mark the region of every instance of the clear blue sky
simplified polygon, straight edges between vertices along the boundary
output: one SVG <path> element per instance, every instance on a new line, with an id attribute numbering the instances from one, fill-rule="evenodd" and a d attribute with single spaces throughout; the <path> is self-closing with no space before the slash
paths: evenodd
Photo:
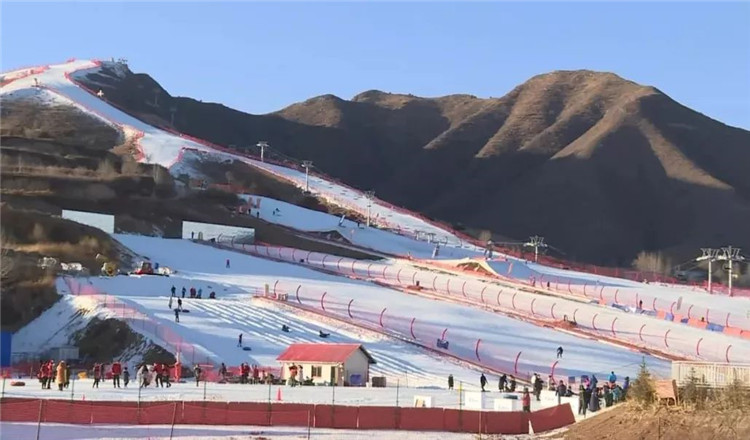
<path id="1" fill-rule="evenodd" d="M 369 88 L 427 96 L 461 93 L 499 97 L 535 74 L 561 69 L 587 69 L 611 71 L 640 83 L 654 85 L 682 103 L 730 125 L 750 129 L 750 3 L 559 3 L 292 3 L 90 3 L 2 2 L 2 69 L 61 61 L 70 57 L 93 58 L 125 57 L 133 71 L 149 73 L 173 95 L 188 96 L 255 113 L 269 112 L 319 94 L 332 93 L 347 99 Z"/>

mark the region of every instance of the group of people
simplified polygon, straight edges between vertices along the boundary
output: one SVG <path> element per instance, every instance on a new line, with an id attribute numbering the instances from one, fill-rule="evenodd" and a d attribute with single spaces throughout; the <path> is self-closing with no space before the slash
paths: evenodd
<path id="1" fill-rule="evenodd" d="M 61 391 L 68 388 L 70 383 L 70 366 L 64 361 L 60 361 L 56 366 L 53 359 L 45 361 L 40 361 L 37 377 L 42 385 L 42 389 L 50 389 L 53 382 L 57 384 L 59 390 Z"/>
<path id="2" fill-rule="evenodd" d="M 268 374 L 265 370 L 260 369 L 258 365 L 250 365 L 244 361 L 239 367 L 237 372 L 239 377 L 239 382 L 242 384 L 252 384 L 263 383 L 273 379 L 273 375 Z M 222 362 L 219 370 L 220 380 L 224 382 L 229 381 L 230 376 L 231 376 L 224 362 Z"/>
<path id="3" fill-rule="evenodd" d="M 592 376 L 591 380 L 581 384 L 577 393 L 562 380 L 556 383 L 550 374 L 549 379 L 549 390 L 554 391 L 560 405 L 562 397 L 570 397 L 578 394 L 579 400 L 579 414 L 585 415 L 587 410 L 593 412 L 598 411 L 601 406 L 600 398 L 604 400 L 605 408 L 625 400 L 630 383 L 630 378 L 626 377 L 622 386 L 617 383 L 617 377 L 613 370 L 605 383 L 599 388 L 597 376 Z M 541 392 L 544 388 L 544 382 L 538 373 L 534 373 L 531 382 L 531 390 L 525 386 L 522 392 L 522 405 L 524 411 L 530 411 L 531 395 L 535 397 L 536 401 L 540 401 Z M 512 375 L 502 374 L 499 379 L 498 388 L 500 392 L 515 392 L 517 385 L 516 378 Z M 481 390 L 485 393 L 488 380 L 483 372 L 480 377 Z M 454 390 L 454 378 L 452 374 L 448 376 L 448 390 Z"/>
<path id="4" fill-rule="evenodd" d="M 202 299 L 202 288 L 198 288 L 192 287 L 188 290 L 184 285 L 181 290 L 181 299 L 185 299 L 189 291 L 189 298 Z M 176 291 L 176 287 L 173 285 L 171 288 L 171 297 L 177 297 Z M 209 292 L 209 299 L 215 299 L 216 295 L 215 291 Z M 227 260 L 227 264 L 229 264 L 229 260 Z"/>
<path id="5" fill-rule="evenodd" d="M 177 296 L 177 291 L 174 285 L 171 288 L 171 293 L 168 304 L 168 307 L 174 311 L 175 318 L 175 322 L 180 322 L 180 313 L 185 311 L 183 308 L 183 303 L 182 299 L 186 298 L 187 290 L 183 285 L 181 293 L 181 297 Z M 189 291 L 190 293 L 190 298 L 202 299 L 202 287 L 196 290 L 195 287 L 191 287 Z M 217 294 L 213 291 L 209 295 L 208 299 L 215 299 Z M 176 297 L 177 306 L 173 309 L 173 304 Z M 228 265 L 229 260 L 227 260 Z"/>
<path id="6" fill-rule="evenodd" d="M 143 363 L 138 366 L 137 373 L 137 377 L 140 387 L 147 387 L 153 383 L 155 387 L 171 387 L 171 379 L 170 370 L 174 367 L 176 372 L 180 367 L 179 363 L 172 365 L 157 362 L 150 364 Z"/>
<path id="7" fill-rule="evenodd" d="M 630 386 L 630 378 L 626 376 L 621 387 L 617 382 L 617 377 L 612 371 L 607 380 L 600 388 L 598 385 L 598 380 L 595 375 L 585 386 L 583 383 L 579 386 L 579 405 L 578 414 L 586 415 L 587 411 L 594 412 L 598 411 L 601 407 L 601 400 L 604 400 L 605 407 L 609 407 L 626 399 L 628 390 Z"/>

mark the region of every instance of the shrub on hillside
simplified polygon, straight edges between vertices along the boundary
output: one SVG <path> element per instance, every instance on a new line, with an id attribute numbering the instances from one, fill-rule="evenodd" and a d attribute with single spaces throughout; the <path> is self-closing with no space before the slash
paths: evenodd
<path id="1" fill-rule="evenodd" d="M 654 380 L 651 374 L 648 370 L 644 359 L 643 358 L 637 378 L 632 383 L 628 391 L 628 397 L 639 405 L 643 407 L 653 404 L 656 400 L 656 390 Z"/>

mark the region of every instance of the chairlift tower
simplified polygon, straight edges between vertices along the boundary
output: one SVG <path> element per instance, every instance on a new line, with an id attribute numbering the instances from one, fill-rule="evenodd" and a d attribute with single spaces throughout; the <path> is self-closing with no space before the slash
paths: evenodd
<path id="1" fill-rule="evenodd" d="M 536 235 L 529 238 L 529 241 L 523 244 L 525 246 L 534 248 L 534 256 L 535 254 L 534 262 L 536 263 L 538 260 L 538 253 L 540 248 L 544 249 L 548 247 L 546 243 L 544 243 L 544 237 L 536 236 Z"/>
<path id="2" fill-rule="evenodd" d="M 708 292 L 712 294 L 712 262 L 717 260 L 719 253 L 720 249 L 706 248 L 701 248 L 702 255 L 694 260 L 698 262 L 703 261 L 708 261 Z"/>
<path id="3" fill-rule="evenodd" d="M 269 145 L 270 144 L 266 141 L 260 141 L 255 145 L 260 148 L 260 158 L 261 162 L 264 162 L 264 157 L 265 147 L 266 149 Z"/>
<path id="4" fill-rule="evenodd" d="M 367 217 L 366 226 L 369 228 L 371 224 L 371 211 L 372 199 L 374 198 L 375 192 L 375 191 L 370 190 L 372 191 L 367 191 L 365 192 L 365 196 L 367 200 Z"/>
<path id="5" fill-rule="evenodd" d="M 312 165 L 313 162 L 309 160 L 304 160 L 302 163 L 302 167 L 305 168 L 305 193 L 309 193 L 309 170 Z"/>
<path id="6" fill-rule="evenodd" d="M 717 256 L 717 260 L 722 261 L 728 261 L 728 268 L 729 282 L 728 280 L 729 295 L 731 298 L 732 294 L 733 274 L 733 266 L 734 262 L 740 262 L 746 260 L 740 253 L 740 248 L 733 248 L 732 246 L 728 246 L 721 248 L 721 254 Z"/>

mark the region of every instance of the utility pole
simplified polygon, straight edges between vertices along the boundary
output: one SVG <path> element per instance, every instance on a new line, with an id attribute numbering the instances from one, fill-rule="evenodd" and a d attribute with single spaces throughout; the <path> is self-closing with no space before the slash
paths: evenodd
<path id="1" fill-rule="evenodd" d="M 306 169 L 305 176 L 305 193 L 309 193 L 309 170 L 312 165 L 313 162 L 309 160 L 304 160 L 302 164 L 302 167 Z"/>
<path id="2" fill-rule="evenodd" d="M 372 199 L 374 198 L 375 192 L 371 190 L 372 191 L 367 191 L 365 192 L 365 196 L 367 199 L 367 218 L 366 225 L 369 229 L 371 222 L 371 209 Z"/>
<path id="3" fill-rule="evenodd" d="M 698 262 L 703 261 L 708 261 L 708 292 L 712 294 L 712 262 L 716 261 L 719 253 L 719 249 L 707 248 L 701 248 L 702 255 L 694 260 Z"/>
<path id="4" fill-rule="evenodd" d="M 729 294 L 730 298 L 732 295 L 733 273 L 733 266 L 734 262 L 740 262 L 746 260 L 743 256 L 739 254 L 741 248 L 733 248 L 732 246 L 729 246 L 721 248 L 721 254 L 717 258 L 717 260 L 724 261 L 728 261 L 729 264 L 728 269 L 729 280 L 728 282 Z"/>
<path id="5" fill-rule="evenodd" d="M 266 149 L 269 145 L 267 141 L 260 141 L 255 145 L 258 146 L 260 149 L 260 158 L 261 162 L 264 162 L 264 155 L 265 147 Z"/>
<path id="6" fill-rule="evenodd" d="M 547 244 L 544 243 L 544 237 L 536 236 L 537 235 L 530 237 L 528 242 L 524 243 L 524 246 L 533 247 L 534 249 L 534 262 L 536 263 L 538 260 L 538 254 L 539 248 L 547 248 Z"/>

